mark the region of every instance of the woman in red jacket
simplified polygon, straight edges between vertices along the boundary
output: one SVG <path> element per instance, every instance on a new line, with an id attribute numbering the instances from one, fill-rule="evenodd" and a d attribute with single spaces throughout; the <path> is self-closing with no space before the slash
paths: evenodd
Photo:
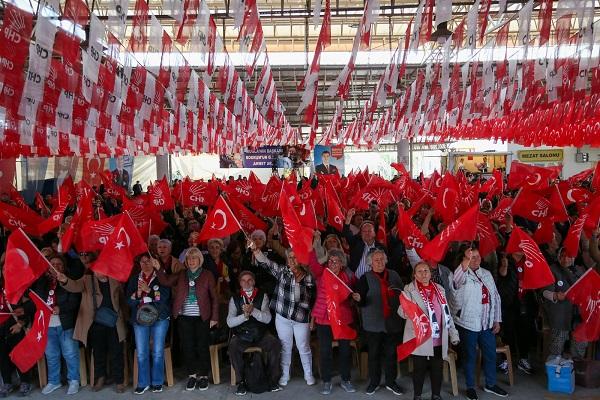
<path id="1" fill-rule="evenodd" d="M 330 249 L 328 255 L 326 266 L 319 264 L 313 252 L 309 268 L 317 280 L 317 295 L 312 314 L 316 327 L 319 344 L 319 355 L 321 376 L 323 380 L 323 387 L 320 393 L 325 395 L 330 394 L 332 389 L 331 377 L 332 365 L 332 343 L 334 339 L 328 315 L 327 306 L 326 291 L 321 279 L 326 268 L 332 272 L 347 286 L 352 287 L 356 281 L 352 272 L 346 268 L 347 260 L 343 251 L 338 249 Z M 340 385 L 346 392 L 351 393 L 356 391 L 350 380 L 351 376 L 351 353 L 350 340 L 339 339 L 339 367 L 342 380 Z M 339 313 L 342 325 L 351 325 L 354 320 L 352 308 L 352 299 L 360 302 L 360 294 L 352 293 L 352 298 L 348 297 L 344 302 L 339 305 Z"/>

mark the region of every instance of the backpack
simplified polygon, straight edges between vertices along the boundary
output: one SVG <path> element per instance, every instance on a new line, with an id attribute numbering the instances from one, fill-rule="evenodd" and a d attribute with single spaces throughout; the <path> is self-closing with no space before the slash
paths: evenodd
<path id="1" fill-rule="evenodd" d="M 262 355 L 262 352 L 253 352 L 245 354 L 244 365 L 244 376 L 246 383 L 248 392 L 259 394 L 269 391 L 269 378 L 266 373 Z"/>

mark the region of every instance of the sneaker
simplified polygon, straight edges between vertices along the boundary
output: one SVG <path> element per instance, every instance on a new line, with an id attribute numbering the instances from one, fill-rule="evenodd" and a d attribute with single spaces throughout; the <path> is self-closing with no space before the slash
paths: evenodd
<path id="1" fill-rule="evenodd" d="M 379 389 L 379 385 L 370 383 L 372 384 L 369 384 L 366 390 L 366 394 L 368 395 L 372 395 Z"/>
<path id="2" fill-rule="evenodd" d="M 62 385 L 60 384 L 55 384 L 49 383 L 42 389 L 41 393 L 45 395 L 47 395 L 62 387 Z"/>
<path id="3" fill-rule="evenodd" d="M 518 363 L 518 369 L 529 375 L 533 373 L 533 370 L 530 364 L 527 359 L 520 359 Z"/>
<path id="4" fill-rule="evenodd" d="M 331 394 L 332 389 L 332 385 L 331 382 L 324 382 L 322 388 L 320 392 L 323 395 L 327 395 Z"/>
<path id="5" fill-rule="evenodd" d="M 78 393 L 80 388 L 80 382 L 75 380 L 71 381 L 70 381 L 68 386 L 67 395 L 73 395 Z"/>
<path id="6" fill-rule="evenodd" d="M 163 390 L 163 385 L 153 385 L 151 388 L 152 392 L 155 393 L 161 393 Z"/>
<path id="7" fill-rule="evenodd" d="M 356 392 L 356 390 L 352 383 L 349 380 L 347 381 L 342 380 L 340 384 L 340 385 L 345 392 L 348 393 L 352 393 Z"/>
<path id="8" fill-rule="evenodd" d="M 390 383 L 392 384 L 386 384 L 385 388 L 393 393 L 393 394 L 398 395 L 402 395 L 404 392 L 402 387 L 395 383 Z"/>
<path id="9" fill-rule="evenodd" d="M 209 385 L 208 377 L 207 376 L 203 376 L 199 378 L 197 383 L 196 386 L 198 390 L 203 391 L 204 391 L 208 389 Z"/>
<path id="10" fill-rule="evenodd" d="M 10 384 L 3 384 L 1 385 L 0 386 L 0 398 L 4 398 L 8 396 L 9 393 L 13 390 L 13 386 Z"/>
<path id="11" fill-rule="evenodd" d="M 498 369 L 505 375 L 507 375 L 509 371 L 508 368 L 508 362 L 509 361 L 505 360 L 500 364 L 498 365 Z"/>
<path id="12" fill-rule="evenodd" d="M 305 380 L 308 386 L 311 386 L 315 384 L 316 382 L 315 377 L 311 375 L 307 377 L 305 377 Z"/>
<path id="13" fill-rule="evenodd" d="M 491 386 L 487 386 L 487 384 L 484 388 L 484 391 L 490 393 L 491 393 L 500 397 L 507 397 L 508 395 L 508 393 L 497 385 Z"/>
<path id="14" fill-rule="evenodd" d="M 134 394 L 138 395 L 142 395 L 143 394 L 148 390 L 150 389 L 150 386 L 145 386 L 147 387 L 138 387 L 134 390 Z"/>
<path id="15" fill-rule="evenodd" d="M 474 388 L 468 388 L 466 392 L 466 395 L 467 399 L 472 400 L 478 400 L 478 396 Z"/>
<path id="16" fill-rule="evenodd" d="M 277 384 L 272 384 L 270 387 L 269 391 L 272 392 L 277 392 L 282 390 L 282 388 Z"/>
<path id="17" fill-rule="evenodd" d="M 237 387 L 235 394 L 241 396 L 246 395 L 247 391 L 246 383 L 243 380 Z"/>
<path id="18" fill-rule="evenodd" d="M 278 386 L 283 386 L 283 387 L 287 386 L 289 379 L 289 377 L 286 377 L 282 376 L 279 380 L 278 384 L 280 385 Z"/>
<path id="19" fill-rule="evenodd" d="M 186 391 L 192 391 L 195 389 L 197 382 L 196 377 L 194 376 L 190 376 L 187 382 L 186 387 Z"/>
<path id="20" fill-rule="evenodd" d="M 442 397 L 438 395 L 432 395 L 431 400 L 442 400 Z"/>

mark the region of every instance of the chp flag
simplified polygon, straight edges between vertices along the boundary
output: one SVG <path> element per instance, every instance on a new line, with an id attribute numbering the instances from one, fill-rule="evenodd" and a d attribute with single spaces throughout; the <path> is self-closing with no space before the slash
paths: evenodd
<path id="1" fill-rule="evenodd" d="M 573 333 L 575 340 L 582 342 L 593 342 L 600 339 L 600 274 L 591 267 L 567 290 L 566 297 L 570 302 L 578 306 L 582 321 L 575 329 Z"/>

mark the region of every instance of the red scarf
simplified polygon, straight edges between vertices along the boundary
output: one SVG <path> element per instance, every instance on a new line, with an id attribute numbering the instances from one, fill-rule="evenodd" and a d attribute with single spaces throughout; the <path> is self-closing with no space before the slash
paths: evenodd
<path id="1" fill-rule="evenodd" d="M 380 293 L 382 301 L 382 307 L 384 319 L 390 318 L 391 313 L 391 309 L 389 303 L 388 293 L 389 289 L 388 282 L 388 270 L 385 270 L 381 277 L 379 273 L 374 272 L 374 276 L 379 280 L 380 289 Z"/>
<path id="2" fill-rule="evenodd" d="M 518 285 L 518 296 L 519 300 L 522 300 L 524 293 L 524 291 L 522 287 L 524 269 L 525 265 L 525 256 L 523 256 L 520 261 L 516 264 L 517 269 Z"/>
<path id="3" fill-rule="evenodd" d="M 0 313 L 7 313 L 11 311 L 8 308 L 8 302 L 7 302 L 5 297 L 4 292 L 0 286 Z"/>
<path id="4" fill-rule="evenodd" d="M 219 261 L 216 266 L 217 266 L 217 271 L 218 277 L 223 277 L 224 264 L 222 260 L 220 258 Z"/>
<path id="5" fill-rule="evenodd" d="M 256 297 L 258 293 L 258 289 L 256 288 L 254 288 L 250 296 L 247 295 L 246 291 L 245 291 L 242 289 L 240 289 L 241 296 L 246 299 L 247 303 L 245 304 L 252 304 L 253 301 Z"/>
<path id="6" fill-rule="evenodd" d="M 428 306 L 432 310 L 434 310 L 433 301 L 433 296 L 435 295 L 442 309 L 446 302 L 445 298 L 443 297 L 435 283 L 431 282 L 426 286 L 415 280 L 417 288 L 423 299 L 423 300 Z"/>
<path id="7" fill-rule="evenodd" d="M 55 279 L 50 279 L 49 284 L 49 288 L 48 297 L 46 303 L 50 308 L 53 308 L 56 304 L 56 296 L 57 280 Z"/>
<path id="8" fill-rule="evenodd" d="M 482 303 L 480 304 L 489 304 L 490 302 L 489 296 L 489 291 L 481 279 L 477 274 L 476 271 L 473 271 L 474 275 L 475 275 L 482 285 Z"/>

